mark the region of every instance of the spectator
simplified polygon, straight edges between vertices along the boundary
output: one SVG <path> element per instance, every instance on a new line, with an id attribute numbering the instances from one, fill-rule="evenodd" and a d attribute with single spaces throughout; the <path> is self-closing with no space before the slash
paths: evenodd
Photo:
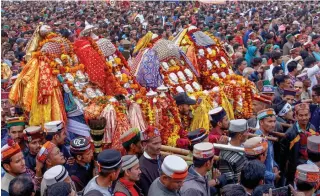
<path id="1" fill-rule="evenodd" d="M 258 185 L 262 185 L 264 182 L 265 171 L 265 167 L 263 163 L 257 160 L 251 160 L 253 161 L 248 161 L 241 170 L 240 183 L 245 188 L 247 193 L 251 195 L 253 191 Z"/>
<path id="2" fill-rule="evenodd" d="M 31 177 L 25 174 L 21 175 L 20 175 L 12 180 L 9 185 L 9 196 L 34 196 L 35 194 L 34 185 Z"/>
<path id="3" fill-rule="evenodd" d="M 243 186 L 236 184 L 231 184 L 227 185 L 223 187 L 221 195 L 224 196 L 247 196 L 247 194 L 245 188 Z"/>
<path id="4" fill-rule="evenodd" d="M 247 67 L 247 63 L 245 59 L 244 58 L 240 58 L 236 60 L 235 63 L 235 72 L 237 75 L 241 75 L 243 74 L 243 70 Z"/>
<path id="5" fill-rule="evenodd" d="M 62 181 L 63 182 L 58 182 L 48 187 L 47 191 L 47 195 L 45 196 L 76 196 L 76 192 L 74 191 L 69 183 Z"/>

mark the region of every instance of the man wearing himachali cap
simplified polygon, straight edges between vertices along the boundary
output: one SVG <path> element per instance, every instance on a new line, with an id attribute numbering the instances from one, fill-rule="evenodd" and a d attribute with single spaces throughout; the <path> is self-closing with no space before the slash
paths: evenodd
<path id="1" fill-rule="evenodd" d="M 221 173 L 226 175 L 228 184 L 233 184 L 238 183 L 239 176 L 242 168 L 245 163 L 246 163 L 246 159 L 243 153 L 227 150 L 221 150 L 220 153 L 219 158 L 220 156 L 219 165 L 219 169 Z M 240 147 L 246 141 L 248 137 L 247 133 L 249 128 L 248 125 L 247 120 L 243 119 L 239 119 L 235 120 L 231 120 L 230 123 L 229 132 L 229 136 L 231 139 L 229 145 L 237 147 Z"/>
<path id="2" fill-rule="evenodd" d="M 118 181 L 117 182 L 114 189 L 114 195 L 117 196 L 132 196 L 130 195 L 138 196 L 142 196 L 142 194 L 141 190 L 136 184 L 140 179 L 141 170 L 140 169 L 139 164 L 139 160 L 136 155 L 126 155 L 122 157 L 122 166 Z"/>
<path id="3" fill-rule="evenodd" d="M 70 159 L 68 158 L 72 156 L 71 155 L 69 151 L 65 146 L 65 142 L 66 136 L 67 138 L 66 131 L 64 125 L 65 124 L 61 121 L 52 121 L 44 124 L 44 128 L 46 140 L 49 141 L 50 141 L 58 147 L 63 154 L 66 159 Z"/>
<path id="4" fill-rule="evenodd" d="M 111 149 L 107 149 L 99 153 L 97 159 L 98 169 L 99 175 L 91 179 L 87 186 L 86 186 L 83 194 L 85 195 L 87 193 L 92 190 L 97 190 L 101 192 L 104 196 L 112 196 L 113 194 L 112 188 L 113 182 L 117 180 L 118 177 L 121 170 L 122 161 L 121 158 L 121 154 L 119 151 Z"/>
<path id="5" fill-rule="evenodd" d="M 286 101 L 281 101 L 280 103 L 273 105 L 273 107 L 277 116 L 276 118 L 277 122 L 286 124 L 290 125 L 294 123 L 295 120 L 293 116 L 293 109 L 291 105 Z M 283 132 L 287 132 L 285 131 L 290 127 L 283 126 Z"/>
<path id="6" fill-rule="evenodd" d="M 27 149 L 28 149 L 24 154 L 24 156 L 26 164 L 27 167 L 35 172 L 36 162 L 36 156 L 40 150 L 41 148 L 43 136 L 42 131 L 40 126 L 32 126 L 28 127 L 23 131 L 24 135 L 24 140 L 26 144 Z"/>
<path id="7" fill-rule="evenodd" d="M 1 180 L 1 195 L 9 195 L 9 185 L 11 181 L 12 180 L 17 176 L 26 172 L 26 168 L 25 161 L 23 155 L 23 154 L 18 143 L 16 143 L 11 139 L 9 139 L 6 145 L 4 145 L 1 149 L 1 167 L 5 170 L 5 174 Z"/>
<path id="8" fill-rule="evenodd" d="M 88 139 L 84 137 L 78 137 L 74 139 L 73 139 L 70 144 L 70 151 L 72 156 L 74 157 L 75 161 L 73 164 L 67 164 L 67 166 L 66 167 L 70 175 L 70 176 L 76 187 L 76 191 L 78 192 L 82 190 L 92 178 L 93 176 L 93 164 L 91 164 L 93 159 L 93 147 Z"/>
<path id="9" fill-rule="evenodd" d="M 145 129 L 141 134 L 142 145 L 145 151 L 139 160 L 141 172 L 140 183 L 140 187 L 142 190 L 144 195 L 148 195 L 149 188 L 152 183 L 156 178 L 160 177 L 162 160 L 164 160 L 163 159 L 160 154 L 161 143 L 161 139 L 159 130 L 154 127 L 150 126 Z"/>
<path id="10" fill-rule="evenodd" d="M 22 152 L 25 146 L 23 140 L 23 131 L 25 128 L 25 121 L 24 117 L 13 117 L 15 118 L 10 118 L 6 119 L 6 123 L 8 130 L 8 134 L 10 138 L 14 140 L 18 145 L 19 143 L 20 148 L 22 148 Z M 3 146 L 5 143 L 1 145 Z"/>
<path id="11" fill-rule="evenodd" d="M 304 164 L 297 166 L 297 169 L 295 177 L 295 184 L 297 188 L 298 191 L 304 193 L 304 195 L 308 196 L 309 195 L 314 195 L 318 196 L 319 195 L 318 193 L 320 192 L 315 192 L 319 189 L 320 177 L 320 170 L 318 166 L 307 164 Z"/>
<path id="12" fill-rule="evenodd" d="M 270 132 L 275 130 L 276 118 L 275 113 L 273 109 L 269 108 L 270 109 L 263 110 L 258 113 L 257 118 L 259 121 L 260 126 L 259 130 L 256 131 L 255 134 L 263 136 L 269 136 Z M 275 180 L 279 180 L 280 178 L 279 172 L 280 173 L 278 165 L 275 161 L 274 158 L 274 153 L 273 142 L 270 140 L 268 140 L 268 146 L 267 157 L 265 161 L 266 169 L 270 175 L 265 176 L 265 183 L 268 184 L 273 184 Z"/>
<path id="13" fill-rule="evenodd" d="M 41 184 L 41 196 L 45 196 L 46 195 L 46 191 L 48 188 L 49 187 L 58 182 L 62 182 L 63 181 L 68 183 L 71 185 L 73 193 L 75 191 L 75 187 L 74 184 L 69 176 L 68 172 L 65 168 L 65 167 L 61 165 L 57 165 L 49 169 L 44 173 L 43 178 Z"/>
<path id="14" fill-rule="evenodd" d="M 310 118 L 310 113 L 309 104 L 305 103 L 300 103 L 294 107 L 295 112 L 295 116 L 297 120 L 293 125 L 293 126 L 288 129 L 286 133 L 286 140 L 287 142 L 286 147 L 288 151 L 287 155 L 288 163 L 288 174 L 286 175 L 288 183 L 293 184 L 294 178 L 295 173 L 297 165 L 304 164 L 308 161 L 307 146 L 307 138 L 312 135 L 316 135 L 315 129 L 313 125 L 309 122 Z"/>
<path id="15" fill-rule="evenodd" d="M 308 136 L 307 147 L 308 159 L 307 164 L 313 164 L 320 168 L 320 136 L 310 136 L 309 138 Z"/>
<path id="16" fill-rule="evenodd" d="M 148 196 L 178 196 L 180 195 L 178 191 L 182 186 L 186 177 L 187 177 L 188 173 L 188 166 L 187 164 L 182 158 L 175 155 L 168 155 L 164 160 L 161 166 L 161 176 L 156 179 L 151 185 L 150 189 L 149 190 Z"/>
<path id="17" fill-rule="evenodd" d="M 228 143 L 228 137 L 227 137 L 225 132 L 228 130 L 230 122 L 227 115 L 225 110 L 221 107 L 217 107 L 217 108 L 210 110 L 209 113 L 210 122 L 213 128 L 210 131 L 209 138 L 209 142 L 213 143 L 217 143 L 226 144 Z M 216 155 L 218 155 L 219 151 L 218 150 Z"/>
<path id="18" fill-rule="evenodd" d="M 188 175 L 185 180 L 180 190 L 181 195 L 186 196 L 193 196 L 197 195 L 210 196 L 210 188 L 209 183 L 207 179 L 207 172 L 211 170 L 213 166 L 214 160 L 214 145 L 208 142 L 203 142 L 195 145 L 194 144 L 193 153 L 193 165 L 189 167 L 188 171 Z"/>
<path id="19" fill-rule="evenodd" d="M 141 134 L 139 129 L 137 128 L 132 128 L 126 132 L 122 135 L 121 135 L 120 139 L 122 143 L 122 145 L 126 151 L 128 155 L 137 155 L 139 158 L 143 153 L 141 142 Z"/>

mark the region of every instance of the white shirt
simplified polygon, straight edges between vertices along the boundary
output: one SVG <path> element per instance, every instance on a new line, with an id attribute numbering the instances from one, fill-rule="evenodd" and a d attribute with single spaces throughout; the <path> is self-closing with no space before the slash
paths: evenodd
<path id="1" fill-rule="evenodd" d="M 316 74 L 320 74 L 320 67 L 317 65 L 316 65 L 311 68 L 306 68 L 301 72 L 304 73 L 302 72 L 307 72 L 308 78 L 310 78 L 311 82 L 311 87 L 312 87 L 317 84 L 318 84 L 317 77 L 316 79 Z"/>
<path id="2" fill-rule="evenodd" d="M 273 78 L 272 71 L 275 66 L 272 64 L 271 64 L 269 69 L 265 71 L 264 75 L 264 79 L 267 80 L 271 81 Z"/>

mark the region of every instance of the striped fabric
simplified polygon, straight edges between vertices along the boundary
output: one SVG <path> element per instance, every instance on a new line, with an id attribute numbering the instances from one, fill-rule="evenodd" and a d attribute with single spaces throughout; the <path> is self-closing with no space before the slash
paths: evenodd
<path id="1" fill-rule="evenodd" d="M 219 169 L 221 173 L 226 175 L 228 185 L 229 184 L 239 183 L 238 182 L 239 178 L 242 167 L 243 167 L 247 160 L 244 155 L 243 155 L 238 152 L 229 151 L 225 150 L 221 150 L 220 153 Z"/>

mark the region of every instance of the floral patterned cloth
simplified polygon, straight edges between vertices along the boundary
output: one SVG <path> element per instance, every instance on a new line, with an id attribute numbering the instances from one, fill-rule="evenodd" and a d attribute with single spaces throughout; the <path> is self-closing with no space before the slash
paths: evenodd
<path id="1" fill-rule="evenodd" d="M 155 88 L 159 86 L 163 83 L 163 80 L 161 76 L 159 71 L 160 65 L 160 63 L 157 57 L 156 52 L 152 49 L 150 49 L 142 58 L 140 67 L 139 68 L 137 76 L 137 80 L 142 86 L 151 88 Z"/>

